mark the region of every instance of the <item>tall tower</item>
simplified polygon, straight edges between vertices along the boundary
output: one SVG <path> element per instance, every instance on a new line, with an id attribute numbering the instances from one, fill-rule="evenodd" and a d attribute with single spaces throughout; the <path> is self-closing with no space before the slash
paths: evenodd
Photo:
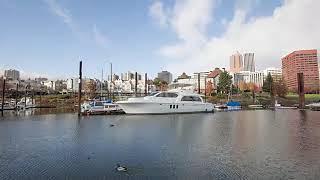
<path id="1" fill-rule="evenodd" d="M 238 73 L 238 72 L 242 71 L 243 67 L 243 59 L 242 55 L 238 52 L 237 53 L 231 56 L 230 57 L 230 71 L 234 73 Z"/>
<path id="2" fill-rule="evenodd" d="M 243 71 L 246 71 L 255 72 L 255 66 L 254 53 L 245 53 L 244 56 L 244 64 Z"/>

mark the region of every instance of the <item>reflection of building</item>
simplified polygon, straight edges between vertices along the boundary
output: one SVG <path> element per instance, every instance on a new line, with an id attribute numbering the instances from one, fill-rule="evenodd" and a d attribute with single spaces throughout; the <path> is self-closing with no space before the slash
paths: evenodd
<path id="1" fill-rule="evenodd" d="M 254 53 L 245 53 L 244 56 L 243 71 L 246 71 L 255 72 L 255 64 L 254 57 Z"/>
<path id="2" fill-rule="evenodd" d="M 166 81 L 169 85 L 172 81 L 172 74 L 170 72 L 166 71 L 163 71 L 158 73 L 158 78 L 163 81 Z"/>
<path id="3" fill-rule="evenodd" d="M 8 80 L 19 80 L 20 78 L 20 72 L 16 70 L 12 69 L 8 69 L 10 70 L 5 70 L 4 75 L 4 77 Z"/>
<path id="4" fill-rule="evenodd" d="M 230 72 L 234 73 L 238 73 L 238 72 L 242 71 L 243 65 L 243 61 L 242 56 L 238 51 L 237 53 L 231 56 L 230 59 Z"/>
<path id="5" fill-rule="evenodd" d="M 304 75 L 304 88 L 305 92 L 310 93 L 319 91 L 319 72 L 318 65 L 317 50 L 298 50 L 300 51 L 295 51 L 282 58 L 282 71 L 284 80 L 286 83 L 289 90 L 290 91 L 297 92 L 298 88 L 297 72 L 298 73 L 303 73 Z"/>

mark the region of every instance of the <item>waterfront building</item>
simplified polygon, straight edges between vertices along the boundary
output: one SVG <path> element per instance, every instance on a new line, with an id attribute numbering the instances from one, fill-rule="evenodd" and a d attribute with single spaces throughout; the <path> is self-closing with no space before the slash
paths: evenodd
<path id="1" fill-rule="evenodd" d="M 265 78 L 266 77 L 263 71 L 258 71 L 260 72 L 251 72 L 249 75 L 250 79 L 250 83 L 252 83 L 256 85 L 256 87 L 261 88 L 262 88 Z"/>
<path id="2" fill-rule="evenodd" d="M 159 79 L 168 83 L 169 85 L 172 81 L 172 74 L 170 72 L 166 71 L 161 71 L 163 72 L 159 72 L 158 75 L 158 79 Z"/>
<path id="3" fill-rule="evenodd" d="M 244 58 L 243 69 L 241 70 L 246 71 L 255 72 L 255 66 L 254 53 L 245 53 L 243 57 L 244 57 L 243 60 Z"/>
<path id="4" fill-rule="evenodd" d="M 196 83 L 194 83 L 195 87 L 195 91 L 198 92 L 198 84 L 200 83 L 200 92 L 202 93 L 206 92 L 205 91 L 206 86 L 205 88 L 206 81 L 206 77 L 207 78 L 210 72 L 208 71 L 203 71 L 205 72 L 201 72 L 195 73 L 193 75 L 193 79 L 195 80 L 192 80 Z M 200 73 L 200 82 L 198 80 L 198 76 Z"/>
<path id="5" fill-rule="evenodd" d="M 48 81 L 48 78 L 38 77 L 39 78 L 35 78 L 35 81 L 39 83 L 46 81 Z"/>
<path id="6" fill-rule="evenodd" d="M 179 75 L 177 79 L 190 79 L 191 77 L 192 76 L 188 76 L 184 71 L 180 76 Z"/>
<path id="7" fill-rule="evenodd" d="M 4 75 L 4 77 L 8 80 L 20 80 L 20 72 L 18 70 L 12 69 L 8 69 L 10 70 L 5 70 Z"/>
<path id="8" fill-rule="evenodd" d="M 271 67 L 269 68 L 265 68 L 267 69 L 263 70 L 264 75 L 264 79 L 266 78 L 269 73 L 270 73 L 270 74 L 272 77 L 274 82 L 276 82 L 282 79 L 282 70 L 281 68 L 277 68 Z"/>
<path id="9" fill-rule="evenodd" d="M 241 71 L 237 73 L 233 73 L 231 74 L 233 77 L 233 84 L 238 87 L 239 87 L 241 83 L 250 83 L 251 81 L 251 77 L 250 79 L 251 72 L 249 71 Z"/>
<path id="10" fill-rule="evenodd" d="M 243 67 L 243 57 L 238 51 L 237 53 L 231 56 L 230 59 L 230 72 L 234 73 L 238 73 L 238 72 L 242 71 Z"/>
<path id="11" fill-rule="evenodd" d="M 219 80 L 220 75 L 223 71 L 218 68 L 216 68 L 212 71 L 211 71 L 207 77 L 207 82 L 211 81 L 213 90 L 215 90 L 216 91 L 218 86 Z"/>
<path id="12" fill-rule="evenodd" d="M 133 80 L 135 79 L 135 72 L 131 71 L 129 71 L 125 73 L 121 73 L 120 78 L 119 77 L 113 80 L 120 79 L 124 81 Z M 142 80 L 142 75 L 139 73 L 137 73 L 137 76 L 138 80 Z M 110 80 L 110 78 L 107 79 Z M 110 77 L 109 75 L 108 77 Z"/>
<path id="13" fill-rule="evenodd" d="M 282 58 L 282 68 L 283 78 L 286 83 L 289 90 L 289 91 L 293 92 L 297 92 L 298 88 L 297 72 L 298 73 L 303 73 L 304 75 L 304 89 L 306 93 L 314 93 L 319 92 L 319 68 L 318 63 L 317 50 L 313 49 L 315 50 L 301 50 L 295 51 Z"/>

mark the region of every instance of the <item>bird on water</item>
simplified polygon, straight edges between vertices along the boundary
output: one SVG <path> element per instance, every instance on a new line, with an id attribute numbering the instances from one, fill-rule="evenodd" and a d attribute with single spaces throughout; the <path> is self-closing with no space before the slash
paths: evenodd
<path id="1" fill-rule="evenodd" d="M 119 172 L 127 172 L 128 169 L 126 168 L 128 167 L 122 166 L 119 164 L 117 164 L 116 170 Z"/>

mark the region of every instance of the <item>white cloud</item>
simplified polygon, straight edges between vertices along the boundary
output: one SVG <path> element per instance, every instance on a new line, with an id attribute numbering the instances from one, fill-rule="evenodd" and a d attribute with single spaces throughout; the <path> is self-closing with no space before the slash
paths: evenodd
<path id="1" fill-rule="evenodd" d="M 207 25 L 211 22 L 212 16 L 213 4 L 214 0 L 177 0 L 173 9 L 173 16 L 170 22 L 172 27 L 177 34 L 178 38 L 186 42 L 190 42 L 195 43 L 202 42 L 206 40 L 205 34 L 207 29 Z"/>
<path id="2" fill-rule="evenodd" d="M 191 56 L 193 52 L 200 50 L 205 42 L 207 42 L 206 32 L 208 24 L 212 21 L 212 13 L 213 7 L 215 0 L 176 0 L 173 8 L 169 9 L 164 16 L 167 20 L 168 24 L 178 37 L 179 41 L 175 43 L 163 46 L 162 48 L 157 51 L 164 55 L 176 59 L 183 59 Z"/>
<path id="3" fill-rule="evenodd" d="M 44 1 L 49 7 L 52 13 L 57 16 L 61 18 L 65 24 L 69 26 L 73 31 L 75 27 L 75 25 L 73 21 L 72 16 L 69 10 L 63 7 L 54 0 L 44 0 Z"/>
<path id="4" fill-rule="evenodd" d="M 209 8 L 202 5 L 195 5 L 200 2 L 188 0 L 184 1 L 176 0 L 174 11 L 175 16 L 171 20 L 171 28 L 175 30 L 177 37 L 183 40 L 173 44 L 165 45 L 159 50 L 162 55 L 173 60 L 167 66 L 167 70 L 176 71 L 178 68 L 181 72 L 185 71 L 190 73 L 197 71 L 209 70 L 215 67 L 229 67 L 229 56 L 236 51 L 245 52 L 255 52 L 256 63 L 260 69 L 270 66 L 276 66 L 280 67 L 281 61 L 281 57 L 294 50 L 301 49 L 319 49 L 320 45 L 320 23 L 317 22 L 317 17 L 320 17 L 320 11 L 317 10 L 320 5 L 320 1 L 316 0 L 285 0 L 281 6 L 275 9 L 272 16 L 252 18 L 246 22 L 246 14 L 247 10 L 244 8 L 235 8 L 234 16 L 232 20 L 226 23 L 226 30 L 220 37 L 209 37 L 205 31 L 211 19 L 213 7 Z M 208 6 L 213 6 L 213 1 L 200 1 Z"/>
<path id="5" fill-rule="evenodd" d="M 102 47 L 105 48 L 107 47 L 108 41 L 107 37 L 102 33 L 101 32 L 97 27 L 95 24 L 93 27 L 93 34 L 95 42 Z"/>
<path id="6" fill-rule="evenodd" d="M 168 18 L 166 13 L 165 12 L 163 5 L 163 3 L 159 1 L 155 1 L 149 8 L 149 14 L 155 21 L 159 26 L 164 27 L 168 25 L 168 21 L 167 23 Z"/>

